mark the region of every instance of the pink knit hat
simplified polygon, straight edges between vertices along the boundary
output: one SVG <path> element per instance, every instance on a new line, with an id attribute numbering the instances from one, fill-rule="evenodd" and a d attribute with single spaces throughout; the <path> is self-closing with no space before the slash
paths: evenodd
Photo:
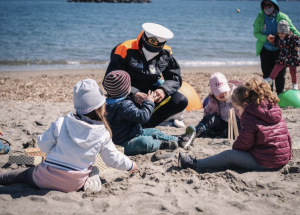
<path id="1" fill-rule="evenodd" d="M 225 92 L 229 92 L 230 90 L 230 86 L 229 88 L 228 82 L 225 76 L 221 73 L 217 72 L 218 73 L 213 73 L 210 78 L 209 83 L 210 88 L 213 93 L 213 94 L 218 96 L 222 93 Z"/>
<path id="2" fill-rule="evenodd" d="M 110 97 L 115 98 L 119 98 L 128 94 L 131 88 L 131 80 L 129 74 L 126 72 L 121 70 L 118 70 L 111 72 L 104 78 L 103 85 L 104 88 L 107 92 L 109 96 Z"/>

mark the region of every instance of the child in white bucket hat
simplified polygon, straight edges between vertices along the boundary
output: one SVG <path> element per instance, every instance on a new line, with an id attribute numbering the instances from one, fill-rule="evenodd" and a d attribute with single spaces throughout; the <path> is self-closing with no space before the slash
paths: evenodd
<path id="1" fill-rule="evenodd" d="M 186 134 L 196 131 L 196 138 L 207 134 L 211 136 L 220 136 L 225 137 L 227 136 L 228 122 L 228 111 L 233 107 L 232 105 L 231 98 L 233 91 L 236 87 L 235 85 L 228 82 L 225 76 L 222 73 L 218 72 L 212 74 L 209 81 L 209 85 L 212 92 L 208 95 L 209 101 L 207 105 L 204 109 L 204 116 L 203 118 L 196 127 L 192 126 L 188 126 L 186 130 Z"/>
<path id="2" fill-rule="evenodd" d="M 90 79 L 86 79 L 77 83 L 74 88 L 74 107 L 77 113 L 69 112 L 67 116 L 61 117 L 51 124 L 50 128 L 38 137 L 38 145 L 42 151 L 48 155 L 45 161 L 37 166 L 26 169 L 20 169 L 5 173 L 0 175 L 0 185 L 7 185 L 15 183 L 27 183 L 38 189 L 44 189 L 57 190 L 65 192 L 77 191 L 81 189 L 97 192 L 101 190 L 101 182 L 99 178 L 99 171 L 97 167 L 92 167 L 95 161 L 96 156 L 99 152 L 101 157 L 108 167 L 112 167 L 121 170 L 134 171 L 136 168 L 136 164 L 123 154 L 117 150 L 111 139 L 111 131 L 105 117 L 105 97 L 94 80 Z"/>

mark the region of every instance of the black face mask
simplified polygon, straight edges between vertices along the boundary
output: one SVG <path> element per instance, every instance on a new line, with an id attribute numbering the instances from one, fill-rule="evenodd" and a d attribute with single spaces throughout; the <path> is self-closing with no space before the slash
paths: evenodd
<path id="1" fill-rule="evenodd" d="M 167 41 L 163 42 L 159 42 L 155 37 L 147 37 L 144 31 L 142 38 L 142 44 L 144 48 L 150 52 L 155 53 L 160 52 L 163 48 L 166 42 Z"/>

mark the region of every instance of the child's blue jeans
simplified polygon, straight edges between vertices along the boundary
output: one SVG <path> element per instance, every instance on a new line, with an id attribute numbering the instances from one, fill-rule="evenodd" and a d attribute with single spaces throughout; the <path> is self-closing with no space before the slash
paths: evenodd
<path id="1" fill-rule="evenodd" d="M 144 154 L 153 152 L 157 151 L 160 147 L 162 141 L 170 141 L 170 140 L 174 141 L 178 141 L 178 138 L 170 135 L 165 134 L 159 130 L 158 129 L 150 128 L 146 128 L 148 129 L 143 129 L 141 135 L 132 139 L 127 142 L 126 142 L 121 146 L 124 146 L 124 151 L 125 155 L 131 156 L 139 154 Z"/>

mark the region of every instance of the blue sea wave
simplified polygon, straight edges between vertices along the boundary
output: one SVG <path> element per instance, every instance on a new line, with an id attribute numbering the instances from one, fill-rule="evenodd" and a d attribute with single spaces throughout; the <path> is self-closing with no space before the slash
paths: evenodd
<path id="1" fill-rule="evenodd" d="M 258 65 L 260 60 L 255 53 L 255 44 L 256 40 L 253 35 L 253 23 L 260 9 L 258 1 L 154 1 L 150 4 L 110 4 L 106 3 L 100 4 L 87 3 L 83 4 L 74 4 L 59 0 L 0 0 L 0 71 L 52 69 L 95 68 L 103 68 L 107 67 L 112 49 L 118 44 L 129 39 L 135 39 L 142 30 L 142 24 L 146 22 L 154 22 L 168 27 L 175 35 L 173 39 L 167 41 L 167 45 L 171 46 L 176 60 L 180 63 L 181 67 L 199 66 Z M 279 2 L 281 11 L 288 14 L 296 28 L 300 30 L 300 18 L 299 14 L 300 2 L 284 2 Z M 235 12 L 238 7 L 240 13 Z"/>

